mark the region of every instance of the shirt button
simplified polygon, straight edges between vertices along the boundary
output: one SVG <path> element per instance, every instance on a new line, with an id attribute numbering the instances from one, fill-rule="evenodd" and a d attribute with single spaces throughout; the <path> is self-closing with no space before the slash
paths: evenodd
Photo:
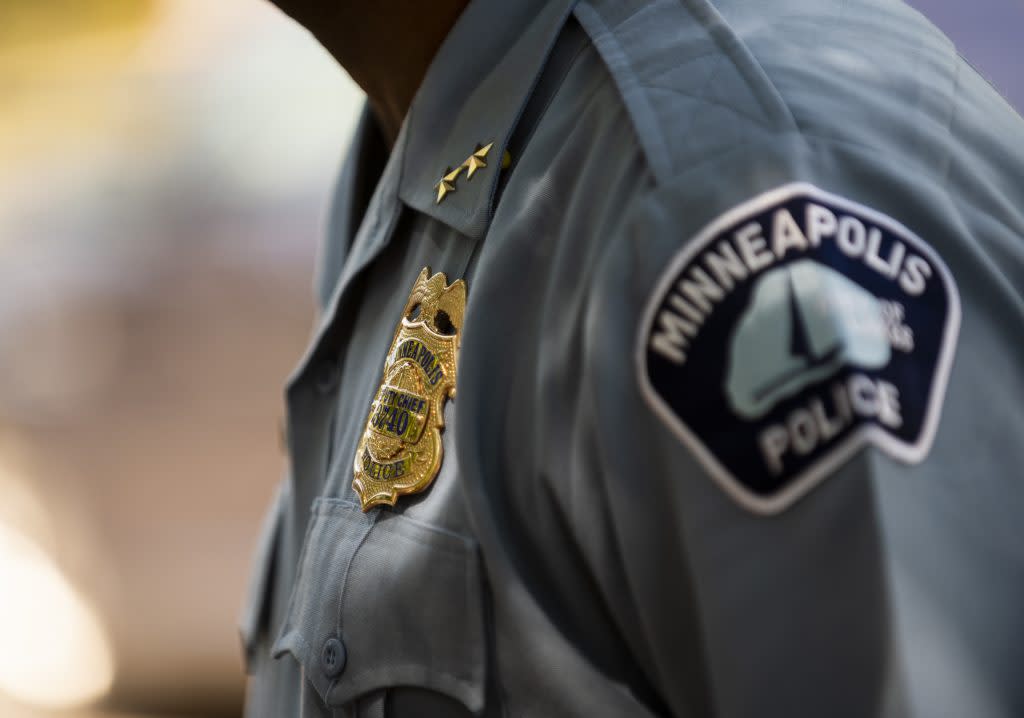
<path id="1" fill-rule="evenodd" d="M 327 640 L 323 647 L 321 659 L 322 670 L 325 676 L 332 679 L 340 675 L 344 670 L 347 660 L 347 652 L 343 643 L 337 638 L 332 637 Z"/>
<path id="2" fill-rule="evenodd" d="M 318 392 L 322 394 L 327 394 L 333 391 L 338 381 L 339 370 L 336 360 L 326 360 L 321 363 L 316 372 L 315 386 Z"/>

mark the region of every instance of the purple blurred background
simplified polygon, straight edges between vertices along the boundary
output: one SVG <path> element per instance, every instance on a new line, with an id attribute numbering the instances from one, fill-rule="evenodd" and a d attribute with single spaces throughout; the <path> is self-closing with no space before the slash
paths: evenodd
<path id="1" fill-rule="evenodd" d="M 1024 8 L 1024 0 L 910 0 L 909 4 L 923 12 L 953 40 L 962 54 L 1021 112 L 1024 107 Z"/>

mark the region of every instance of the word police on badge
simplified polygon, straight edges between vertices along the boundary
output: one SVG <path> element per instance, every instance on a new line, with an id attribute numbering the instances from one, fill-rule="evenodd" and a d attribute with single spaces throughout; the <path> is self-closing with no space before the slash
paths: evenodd
<path id="1" fill-rule="evenodd" d="M 681 251 L 666 271 L 647 308 L 638 343 L 637 359 L 642 391 L 655 410 L 701 460 L 708 472 L 746 507 L 763 514 L 782 510 L 868 442 L 905 463 L 921 462 L 932 445 L 961 319 L 958 293 L 949 270 L 930 246 L 897 222 L 866 207 L 805 184 L 793 184 L 756 198 L 720 218 Z"/>
<path id="2" fill-rule="evenodd" d="M 429 268 L 424 268 L 417 279 L 405 307 L 385 362 L 382 382 L 372 403 L 366 426 L 355 455 L 353 489 L 359 495 L 364 512 L 377 505 L 394 505 L 400 496 L 422 492 L 430 486 L 440 470 L 443 454 L 441 431 L 444 427 L 444 407 L 447 400 L 455 397 L 457 360 L 467 294 L 465 283 L 460 279 L 449 286 L 443 273 L 431 275 Z"/>

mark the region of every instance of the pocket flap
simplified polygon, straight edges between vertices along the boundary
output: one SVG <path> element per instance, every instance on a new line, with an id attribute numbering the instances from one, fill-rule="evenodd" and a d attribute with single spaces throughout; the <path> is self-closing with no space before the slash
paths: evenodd
<path id="1" fill-rule="evenodd" d="M 302 665 L 307 678 L 328 705 L 337 707 L 374 690 L 406 686 L 422 688 L 450 696 L 475 714 L 483 709 L 486 654 L 479 553 L 474 540 L 389 512 L 366 516 L 355 503 L 322 498 L 315 503 L 298 576 L 284 624 L 274 647 L 274 657 L 290 652 Z"/>

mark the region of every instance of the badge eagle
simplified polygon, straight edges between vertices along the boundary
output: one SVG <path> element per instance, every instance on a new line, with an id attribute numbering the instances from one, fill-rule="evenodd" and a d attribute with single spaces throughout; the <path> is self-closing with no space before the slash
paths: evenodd
<path id="1" fill-rule="evenodd" d="M 444 427 L 444 405 L 456 392 L 456 367 L 467 294 L 466 282 L 458 280 L 448 286 L 444 273 L 431 274 L 429 267 L 421 271 L 410 294 L 385 361 L 382 381 L 371 406 L 366 426 L 355 455 L 353 488 L 360 498 L 363 512 L 377 505 L 394 505 L 400 496 L 422 492 L 430 486 L 440 470 L 443 452 L 441 433 Z"/>

